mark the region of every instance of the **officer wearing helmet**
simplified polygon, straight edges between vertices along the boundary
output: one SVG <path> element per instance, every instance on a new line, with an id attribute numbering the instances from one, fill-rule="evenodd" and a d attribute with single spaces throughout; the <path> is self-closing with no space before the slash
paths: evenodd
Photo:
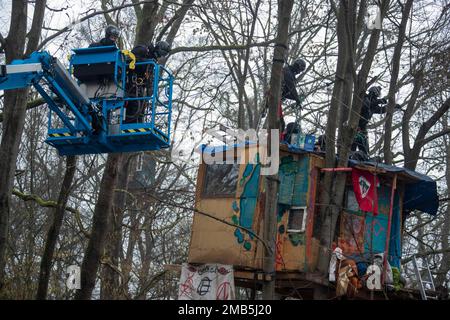
<path id="1" fill-rule="evenodd" d="M 363 103 L 360 114 L 360 119 L 358 124 L 357 133 L 351 148 L 352 151 L 356 151 L 357 148 L 364 154 L 367 156 L 369 152 L 367 126 L 373 115 L 374 114 L 382 114 L 386 113 L 387 109 L 387 99 L 385 98 L 380 99 L 381 93 L 381 86 L 372 86 L 368 91 L 364 98 Z M 397 110 L 401 109 L 400 105 L 396 104 L 395 109 Z"/>
<path id="2" fill-rule="evenodd" d="M 158 59 L 166 57 L 170 52 L 171 48 L 168 42 L 164 41 L 159 41 L 153 46 L 151 43 L 148 47 L 148 58 L 153 60 L 158 61 Z"/>
<path id="3" fill-rule="evenodd" d="M 300 107 L 302 101 L 297 91 L 296 86 L 296 76 L 302 72 L 306 69 L 306 62 L 302 59 L 297 59 L 290 65 L 285 66 L 283 69 L 282 97 L 282 99 L 287 99 L 294 100 L 297 104 L 298 107 Z"/>
<path id="4" fill-rule="evenodd" d="M 296 88 L 296 76 L 302 72 L 306 69 L 306 62 L 302 59 L 297 59 L 290 65 L 288 65 L 283 68 L 282 91 L 282 101 L 287 99 L 295 101 L 297 108 L 301 108 L 302 99 L 299 95 Z M 282 141 L 285 137 L 294 132 L 284 132 L 285 126 L 281 100 L 278 109 L 278 115 L 280 119 L 280 130 L 282 133 L 280 138 Z M 293 123 L 290 128 L 294 128 Z"/>
<path id="5" fill-rule="evenodd" d="M 117 41 L 120 35 L 120 30 L 116 27 L 112 25 L 110 25 L 106 27 L 105 32 L 105 37 L 100 40 L 99 42 L 95 42 L 90 45 L 89 47 L 111 46 L 117 46 Z"/>
<path id="6" fill-rule="evenodd" d="M 152 95 L 153 85 L 152 86 L 153 76 L 153 69 L 148 63 L 143 65 L 137 65 L 134 70 L 128 70 L 127 81 L 127 95 L 136 97 L 146 95 Z M 157 64 L 160 58 L 166 57 L 170 52 L 171 49 L 169 44 L 165 41 L 159 41 L 153 47 L 152 43 L 148 46 L 144 45 L 138 45 L 133 48 L 132 52 L 135 56 L 137 61 L 154 60 Z M 143 122 L 143 118 L 145 106 L 141 101 L 129 101 L 126 106 L 126 114 L 125 123 L 130 123 Z"/>
<path id="7" fill-rule="evenodd" d="M 135 56 L 138 62 L 139 61 L 153 59 L 156 63 L 161 58 L 165 57 L 169 54 L 171 49 L 169 44 L 165 41 L 160 41 L 155 44 L 157 45 L 150 44 L 149 46 L 143 45 L 138 45 L 132 49 L 132 52 Z"/>

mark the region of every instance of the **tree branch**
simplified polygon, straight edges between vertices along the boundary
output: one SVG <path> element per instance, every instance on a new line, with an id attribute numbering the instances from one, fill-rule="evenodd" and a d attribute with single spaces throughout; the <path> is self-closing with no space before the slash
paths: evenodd
<path id="1" fill-rule="evenodd" d="M 426 257 L 430 255 L 434 255 L 446 253 L 450 252 L 450 248 L 446 248 L 444 249 L 432 250 L 424 252 L 425 253 L 420 254 L 416 254 L 416 257 Z M 412 261 L 412 256 L 401 260 L 401 264 L 403 265 L 411 261 Z"/>
<path id="2" fill-rule="evenodd" d="M 101 7 L 104 12 L 104 14 L 103 14 L 108 25 L 116 25 L 116 24 L 107 11 L 108 11 L 106 0 L 102 0 L 101 3 Z"/>
<path id="3" fill-rule="evenodd" d="M 450 98 L 448 98 L 441 106 L 427 121 L 422 124 L 417 135 L 413 148 L 414 149 L 418 148 L 419 150 L 424 145 L 426 141 L 430 142 L 428 141 L 432 136 L 428 138 L 424 138 L 427 133 L 432 127 L 450 108 Z"/>
<path id="4" fill-rule="evenodd" d="M 39 206 L 43 207 L 52 208 L 56 208 L 58 205 L 57 201 L 51 200 L 46 200 L 34 194 L 27 194 L 23 193 L 16 189 L 13 189 L 12 194 L 18 197 L 24 201 L 26 202 L 28 201 L 32 201 L 36 202 Z M 70 212 L 74 214 L 76 220 L 81 232 L 87 237 L 90 237 L 90 233 L 85 230 L 82 224 L 81 220 L 80 213 L 77 209 L 67 206 L 66 205 L 65 209 Z"/>
<path id="5" fill-rule="evenodd" d="M 35 51 L 38 45 L 41 34 L 46 6 L 46 0 L 36 0 L 31 28 L 27 35 L 28 40 L 26 52 L 26 55 L 28 55 Z"/>
<path id="6" fill-rule="evenodd" d="M 276 39 L 271 39 L 266 41 L 241 45 L 214 45 L 199 47 L 178 47 L 171 50 L 171 55 L 181 52 L 201 52 L 217 50 L 225 51 L 230 50 L 243 50 L 254 47 L 266 47 L 276 42 Z M 295 30 L 289 33 L 288 37 L 292 37 L 293 35 L 307 31 L 314 27 L 322 26 L 322 24 L 314 24 L 316 25 L 311 25 L 306 28 L 302 29 Z"/>
<path id="7" fill-rule="evenodd" d="M 432 135 L 422 140 L 422 145 L 425 145 L 430 142 L 440 137 L 445 135 L 450 134 L 450 128 L 448 128 L 438 133 Z"/>
<path id="8" fill-rule="evenodd" d="M 0 32 L 0 50 L 4 48 L 6 44 L 6 40 Z"/>
<path id="9" fill-rule="evenodd" d="M 178 31 L 185 16 L 187 12 L 191 7 L 193 3 L 196 0 L 184 0 L 180 8 L 178 8 L 174 15 L 169 21 L 163 28 L 160 32 L 156 39 L 156 41 L 157 41 L 161 40 L 165 32 L 170 28 L 171 28 L 167 37 L 167 43 L 172 44 L 176 34 Z"/>
<path id="10" fill-rule="evenodd" d="M 155 1 L 156 0 L 148 0 L 144 1 L 140 1 L 135 3 L 127 4 L 126 4 L 106 10 L 96 11 L 68 25 L 59 31 L 43 40 L 36 50 L 38 50 L 42 49 L 47 43 L 64 33 L 68 31 L 76 25 L 93 17 L 99 15 L 103 14 L 104 15 L 108 13 L 112 12 L 140 4 L 147 3 L 151 3 Z"/>

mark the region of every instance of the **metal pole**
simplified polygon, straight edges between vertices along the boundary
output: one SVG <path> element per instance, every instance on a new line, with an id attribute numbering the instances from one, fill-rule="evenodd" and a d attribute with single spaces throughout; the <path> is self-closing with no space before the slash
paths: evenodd
<path id="1" fill-rule="evenodd" d="M 376 176 L 378 164 L 377 162 L 376 165 L 374 173 L 374 179 L 373 183 L 374 189 L 374 194 L 372 200 L 372 211 L 371 232 L 371 242 L 370 249 L 371 257 L 371 261 L 372 265 L 374 263 L 373 244 L 374 222 L 375 216 L 375 202 L 378 206 L 377 187 L 377 174 Z M 370 300 L 374 300 L 374 290 L 371 290 L 370 299 Z"/>
<path id="2" fill-rule="evenodd" d="M 390 206 L 388 221 L 388 225 L 386 237 L 385 252 L 383 259 L 383 265 L 382 282 L 383 286 L 385 283 L 385 278 L 387 262 L 387 254 L 388 256 L 390 238 L 391 226 L 393 211 L 394 199 L 397 182 L 397 174 L 395 174 L 393 179 L 391 191 Z"/>

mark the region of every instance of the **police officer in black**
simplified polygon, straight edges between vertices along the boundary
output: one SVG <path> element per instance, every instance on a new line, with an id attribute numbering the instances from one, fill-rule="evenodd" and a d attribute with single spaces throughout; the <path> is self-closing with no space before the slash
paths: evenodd
<path id="1" fill-rule="evenodd" d="M 302 72 L 306 69 L 306 62 L 302 59 L 297 59 L 290 65 L 285 66 L 283 69 L 282 94 L 282 101 L 287 99 L 292 100 L 296 102 L 296 108 L 301 108 L 302 100 L 297 91 L 296 86 L 296 76 Z M 282 108 L 282 102 L 280 102 L 278 110 L 278 115 L 280 119 L 280 131 L 284 133 L 281 136 L 281 139 L 290 142 L 290 138 L 293 133 L 300 133 L 300 128 L 299 124 L 294 123 L 290 123 L 286 129 L 286 132 L 284 132 L 285 125 Z"/>
<path id="2" fill-rule="evenodd" d="M 154 61 L 158 62 L 160 58 L 164 58 L 165 57 L 170 53 L 171 49 L 171 48 L 168 42 L 164 41 L 158 41 L 155 45 L 151 44 L 148 47 L 148 58 L 151 59 L 156 60 Z"/>
<path id="3" fill-rule="evenodd" d="M 136 65 L 135 70 L 128 70 L 127 85 L 127 96 L 137 97 L 146 95 L 151 97 L 152 93 L 153 68 L 148 64 L 143 65 Z M 137 45 L 132 51 L 136 58 L 136 62 L 149 60 L 153 60 L 157 63 L 160 58 L 164 58 L 169 54 L 171 49 L 169 44 L 165 41 L 159 41 L 154 45 L 150 44 L 149 46 L 143 45 Z M 138 123 L 143 122 L 144 118 L 145 108 L 143 101 L 128 101 L 126 109 L 126 114 L 125 123 Z"/>
<path id="4" fill-rule="evenodd" d="M 358 125 L 357 132 L 353 143 L 351 147 L 351 151 L 355 152 L 357 148 L 362 154 L 362 158 L 368 158 L 369 150 L 368 139 L 367 126 L 373 115 L 374 114 L 382 114 L 386 113 L 387 107 L 387 99 L 384 98 L 380 99 L 381 93 L 381 86 L 372 86 L 368 91 L 364 98 L 363 103 L 360 114 L 360 119 Z M 396 103 L 395 110 L 401 110 L 401 106 Z"/>
<path id="5" fill-rule="evenodd" d="M 291 65 L 288 65 L 283 68 L 283 72 L 282 95 L 282 99 L 287 99 L 295 101 L 297 103 L 297 107 L 301 107 L 301 99 L 297 92 L 296 85 L 296 76 L 302 72 L 306 69 L 306 64 L 303 59 L 299 59 L 294 61 Z"/>
<path id="6" fill-rule="evenodd" d="M 120 30 L 116 27 L 112 25 L 109 25 L 105 30 L 105 37 L 100 40 L 100 41 L 92 43 L 89 47 L 112 46 L 117 46 L 117 41 L 120 35 Z"/>

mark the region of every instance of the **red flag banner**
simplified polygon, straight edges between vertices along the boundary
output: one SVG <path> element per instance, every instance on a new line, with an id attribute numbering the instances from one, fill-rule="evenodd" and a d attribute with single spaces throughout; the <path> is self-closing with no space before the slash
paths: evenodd
<path id="1" fill-rule="evenodd" d="M 354 189 L 355 196 L 361 210 L 374 213 L 374 215 L 378 215 L 378 201 L 377 197 L 376 188 L 379 183 L 378 179 L 370 172 L 353 168 L 352 173 L 353 191 Z"/>

